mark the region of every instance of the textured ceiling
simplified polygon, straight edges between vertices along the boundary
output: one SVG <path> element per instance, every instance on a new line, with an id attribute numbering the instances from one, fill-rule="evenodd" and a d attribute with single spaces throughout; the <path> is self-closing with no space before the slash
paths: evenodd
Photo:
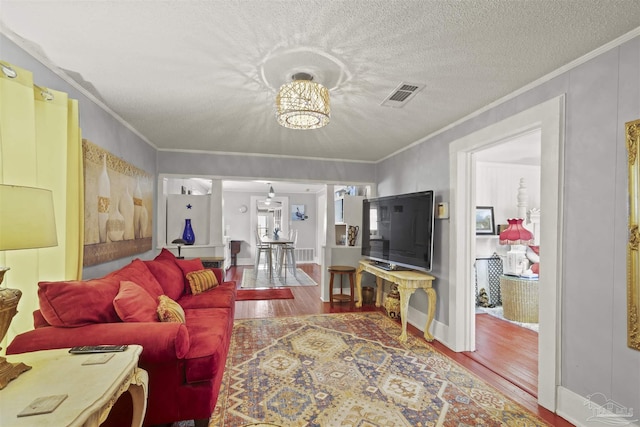
<path id="1" fill-rule="evenodd" d="M 38 46 L 53 64 L 67 71 L 88 88 L 94 88 L 98 97 L 159 149 L 194 150 L 378 161 L 640 26 L 640 0 L 526 0 L 512 1 L 409 0 L 292 1 L 246 0 L 229 1 L 60 1 L 0 0 L 1 30 L 15 40 Z M 312 132 L 280 128 L 274 117 L 275 89 L 297 71 L 310 71 L 330 89 L 332 114 L 330 125 Z M 379 105 L 402 82 L 425 84 L 425 88 L 401 109 Z"/>

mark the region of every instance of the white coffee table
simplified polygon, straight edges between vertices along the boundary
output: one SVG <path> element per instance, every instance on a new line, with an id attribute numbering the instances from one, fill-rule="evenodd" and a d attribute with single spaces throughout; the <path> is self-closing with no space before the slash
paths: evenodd
<path id="1" fill-rule="evenodd" d="M 132 427 L 141 427 L 146 410 L 148 381 L 147 372 L 137 366 L 142 347 L 137 345 L 130 345 L 126 351 L 114 353 L 112 358 L 104 364 L 82 365 L 92 354 L 70 355 L 67 349 L 40 351 L 7 356 L 10 362 L 22 362 L 33 367 L 9 383 L 4 389 L 0 390 L 0 426 L 6 427 L 21 426 L 37 427 L 42 426 L 97 426 L 104 421 L 120 395 L 126 391 L 130 392 L 133 402 L 133 414 Z M 38 397 L 64 394 L 69 395 L 52 413 L 22 417 L 16 416 Z"/>

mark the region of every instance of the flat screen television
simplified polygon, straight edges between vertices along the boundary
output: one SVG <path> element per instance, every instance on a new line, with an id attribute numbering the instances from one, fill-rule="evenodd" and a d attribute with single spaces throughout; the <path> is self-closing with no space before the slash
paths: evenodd
<path id="1" fill-rule="evenodd" d="M 431 272 L 432 266 L 434 218 L 434 195 L 432 190 L 363 200 L 362 255 L 379 262 L 381 267 L 389 269 L 407 268 Z"/>

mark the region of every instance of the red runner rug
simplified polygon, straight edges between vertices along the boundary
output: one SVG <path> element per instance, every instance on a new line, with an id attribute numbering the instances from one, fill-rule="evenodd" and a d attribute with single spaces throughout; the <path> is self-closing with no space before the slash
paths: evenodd
<path id="1" fill-rule="evenodd" d="M 259 300 L 282 299 L 293 299 L 294 296 L 290 288 L 273 288 L 271 289 L 239 289 L 237 293 L 237 301 L 250 300 Z"/>

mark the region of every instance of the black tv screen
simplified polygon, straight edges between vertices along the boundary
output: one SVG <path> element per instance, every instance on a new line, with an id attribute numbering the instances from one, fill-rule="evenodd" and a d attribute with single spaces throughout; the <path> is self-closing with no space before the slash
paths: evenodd
<path id="1" fill-rule="evenodd" d="M 384 266 L 391 269 L 401 267 L 426 271 L 431 271 L 432 265 L 434 213 L 434 195 L 432 190 L 420 192 L 363 200 L 362 255 L 379 262 Z"/>

